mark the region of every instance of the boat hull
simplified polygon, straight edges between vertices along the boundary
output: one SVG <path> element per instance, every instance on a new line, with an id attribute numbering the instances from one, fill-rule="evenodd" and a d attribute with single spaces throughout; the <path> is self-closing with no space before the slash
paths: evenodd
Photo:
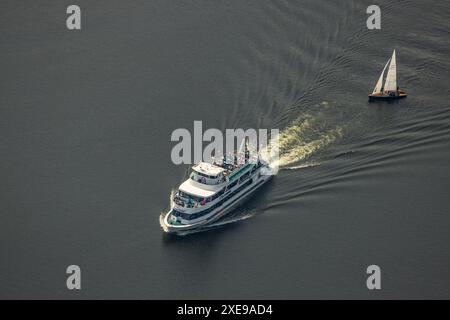
<path id="1" fill-rule="evenodd" d="M 191 224 L 175 225 L 171 224 L 168 220 L 171 212 L 171 210 L 165 214 L 161 222 L 164 231 L 168 233 L 179 234 L 184 234 L 190 231 L 196 230 L 202 227 L 207 227 L 233 210 L 243 202 L 253 195 L 256 191 L 271 179 L 274 175 L 268 175 L 266 176 L 261 176 L 259 180 L 245 189 L 244 188 L 245 192 L 242 196 L 232 200 L 232 203 L 227 205 L 223 207 L 218 208 L 211 216 L 202 220 Z"/>

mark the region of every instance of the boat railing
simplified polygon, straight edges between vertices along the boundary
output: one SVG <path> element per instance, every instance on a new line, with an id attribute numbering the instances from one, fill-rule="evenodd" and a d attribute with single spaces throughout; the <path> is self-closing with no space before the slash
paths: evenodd
<path id="1" fill-rule="evenodd" d="M 191 179 L 199 183 L 205 184 L 208 185 L 217 185 L 222 183 L 225 182 L 225 177 L 221 177 L 223 178 L 217 180 L 207 179 L 204 177 L 199 178 L 195 178 L 195 176 L 191 176 Z"/>
<path id="2" fill-rule="evenodd" d="M 211 200 L 206 199 L 202 201 L 196 201 L 192 199 L 187 199 L 180 197 L 177 193 L 172 200 L 178 205 L 182 207 L 191 208 L 197 208 L 202 207 L 209 203 Z"/>

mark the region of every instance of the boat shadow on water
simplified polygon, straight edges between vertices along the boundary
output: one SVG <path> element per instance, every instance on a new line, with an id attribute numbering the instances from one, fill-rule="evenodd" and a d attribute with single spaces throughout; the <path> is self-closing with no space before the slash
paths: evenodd
<path id="1" fill-rule="evenodd" d="M 375 100 L 369 99 L 368 102 L 369 105 L 376 106 L 382 106 L 388 104 L 398 104 L 403 103 L 404 99 L 397 99 L 379 100 Z"/>
<path id="2" fill-rule="evenodd" d="M 223 234 L 232 230 L 234 230 L 240 227 L 239 220 L 234 223 L 229 223 L 225 225 L 219 226 L 213 226 L 200 228 L 195 230 L 187 231 L 184 233 L 177 234 L 173 233 L 168 233 L 166 232 L 162 233 L 162 238 L 163 244 L 168 246 L 181 243 L 194 243 L 200 240 L 208 239 L 208 241 L 213 240 L 219 237 Z M 214 230 L 216 232 L 209 232 Z"/>

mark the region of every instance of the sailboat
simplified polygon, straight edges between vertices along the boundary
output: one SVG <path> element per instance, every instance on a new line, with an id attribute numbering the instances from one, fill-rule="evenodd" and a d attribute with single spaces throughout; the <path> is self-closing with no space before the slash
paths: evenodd
<path id="1" fill-rule="evenodd" d="M 399 89 L 397 82 L 397 73 L 396 56 L 396 52 L 394 48 L 392 56 L 387 62 L 383 69 L 383 70 L 372 93 L 368 95 L 370 101 L 375 100 L 391 100 L 403 98 L 408 97 L 405 91 Z M 387 68 L 387 74 L 384 82 L 384 76 Z"/>

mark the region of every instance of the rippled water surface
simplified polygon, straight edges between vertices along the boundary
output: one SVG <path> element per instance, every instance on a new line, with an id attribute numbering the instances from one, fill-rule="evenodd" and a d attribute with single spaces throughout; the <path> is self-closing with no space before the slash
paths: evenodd
<path id="1" fill-rule="evenodd" d="M 450 220 L 449 211 L 450 163 L 450 3 L 446 1 L 378 1 L 382 14 L 382 30 L 368 30 L 366 25 L 368 1 L 283 0 L 225 1 L 77 1 L 82 10 L 82 31 L 68 31 L 65 27 L 65 4 L 54 1 L 3 1 L 0 5 L 0 94 L 0 214 L 0 298 L 450 298 Z M 281 145 L 280 170 L 277 176 L 256 195 L 210 230 L 180 238 L 164 235 L 159 223 L 159 214 L 167 208 L 170 194 L 184 178 L 187 167 L 172 165 L 170 133 L 179 127 L 192 130 L 194 120 L 203 120 L 203 128 L 279 128 Z M 393 49 L 397 49 L 398 85 L 408 92 L 408 98 L 394 103 L 368 103 L 367 98 Z M 82 268 L 82 290 L 75 294 L 65 289 L 65 268 L 72 263 Z M 382 290 L 375 293 L 366 289 L 366 268 L 375 263 L 382 269 Z"/>

